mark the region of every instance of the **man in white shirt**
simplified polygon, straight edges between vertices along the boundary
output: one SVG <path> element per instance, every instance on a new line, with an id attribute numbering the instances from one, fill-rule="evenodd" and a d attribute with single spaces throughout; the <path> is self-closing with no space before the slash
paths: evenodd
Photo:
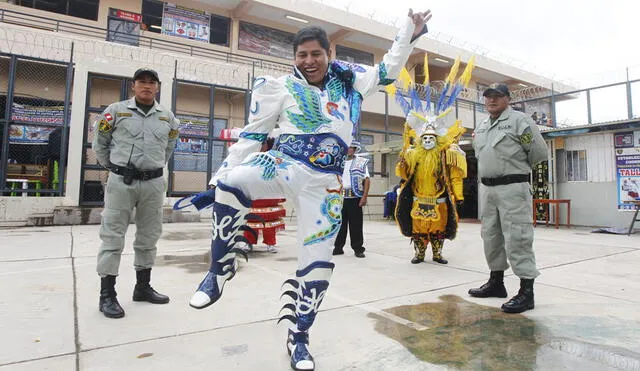
<path id="1" fill-rule="evenodd" d="M 333 255 L 340 255 L 344 254 L 343 248 L 346 242 L 347 229 L 349 229 L 351 246 L 355 253 L 356 258 L 365 258 L 363 242 L 363 213 L 362 208 L 366 205 L 368 193 L 370 185 L 370 176 L 367 167 L 369 160 L 355 155 L 361 148 L 360 143 L 353 140 L 348 150 L 342 177 L 343 190 L 342 192 L 344 199 L 342 211 L 342 224 L 334 244 Z"/>

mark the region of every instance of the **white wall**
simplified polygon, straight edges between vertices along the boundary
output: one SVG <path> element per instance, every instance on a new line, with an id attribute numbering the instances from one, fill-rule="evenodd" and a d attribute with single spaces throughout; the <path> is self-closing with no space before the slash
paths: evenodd
<path id="1" fill-rule="evenodd" d="M 618 199 L 615 152 L 613 138 L 614 132 L 597 133 L 564 137 L 564 149 L 570 151 L 585 150 L 587 157 L 587 181 L 577 182 L 562 182 L 557 184 L 557 199 L 571 199 L 571 224 L 593 226 L 628 227 L 633 216 L 631 212 L 618 211 L 617 206 Z M 562 221 L 566 220 L 566 213 L 563 209 L 560 213 Z M 558 173 L 560 180 L 563 177 Z"/>
<path id="2" fill-rule="evenodd" d="M 610 132 L 606 133 L 600 133 L 577 136 L 565 137 L 565 150 L 569 151 L 586 150 L 587 154 L 587 176 L 588 182 L 610 182 L 616 180 L 616 166 L 613 142 L 613 133 Z"/>
<path id="3" fill-rule="evenodd" d="M 633 212 L 627 211 L 618 211 L 617 206 L 617 184 L 614 180 L 609 182 L 576 182 L 560 183 L 558 187 L 558 199 L 571 199 L 571 225 L 613 227 L 621 227 L 628 228 L 630 224 Z M 566 221 L 566 209 L 564 205 L 560 205 L 561 224 Z"/>

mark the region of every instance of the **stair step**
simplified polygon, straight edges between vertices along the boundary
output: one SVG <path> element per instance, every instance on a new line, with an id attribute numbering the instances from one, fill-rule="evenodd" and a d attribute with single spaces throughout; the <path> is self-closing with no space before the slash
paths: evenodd
<path id="1" fill-rule="evenodd" d="M 54 225 L 54 214 L 52 213 L 44 213 L 40 214 L 33 214 L 28 217 L 27 221 L 27 225 L 30 226 L 49 226 Z"/>

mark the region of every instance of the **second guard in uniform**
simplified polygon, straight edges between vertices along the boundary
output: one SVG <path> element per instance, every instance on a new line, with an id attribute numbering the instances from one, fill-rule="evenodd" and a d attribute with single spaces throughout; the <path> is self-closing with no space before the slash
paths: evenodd
<path id="1" fill-rule="evenodd" d="M 477 127 L 473 144 L 478 163 L 478 172 L 484 193 L 481 198 L 481 215 L 482 227 L 481 231 L 486 259 L 491 272 L 489 281 L 479 288 L 469 290 L 470 295 L 476 297 L 507 297 L 507 292 L 503 282 L 504 271 L 511 265 L 514 272 L 521 280 L 518 294 L 502 305 L 502 311 L 510 313 L 518 313 L 534 308 L 534 280 L 539 274 L 536 266 L 533 248 L 532 195 L 529 183 L 530 174 L 534 165 L 547 159 L 547 148 L 545 142 L 533 120 L 523 113 L 513 110 L 509 105 L 510 93 L 506 84 L 492 84 L 484 92 L 485 104 L 490 116 Z"/>
<path id="2" fill-rule="evenodd" d="M 110 171 L 105 192 L 105 202 L 99 235 L 102 241 L 99 250 L 97 262 L 97 272 L 101 278 L 99 309 L 108 318 L 122 318 L 125 314 L 116 297 L 115 285 L 126 233 L 132 213 L 135 207 L 136 236 L 133 245 L 135 254 L 134 263 L 137 280 L 133 294 L 133 300 L 160 304 L 169 303 L 169 297 L 158 293 L 150 286 L 150 276 L 157 252 L 156 244 L 162 233 L 162 209 L 166 186 L 163 169 L 172 154 L 177 142 L 179 123 L 172 112 L 162 107 L 154 99 L 159 90 L 159 81 L 157 73 L 150 69 L 140 69 L 135 72 L 133 86 L 134 98 L 109 105 L 95 123 L 93 146 L 98 162 Z"/>

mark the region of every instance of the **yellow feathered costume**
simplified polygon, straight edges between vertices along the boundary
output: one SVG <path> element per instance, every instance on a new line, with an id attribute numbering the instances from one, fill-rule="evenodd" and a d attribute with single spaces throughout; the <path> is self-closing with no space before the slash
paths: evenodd
<path id="1" fill-rule="evenodd" d="M 445 117 L 449 114 L 457 96 L 468 84 L 473 66 L 472 58 L 459 79 L 455 81 L 459 65 L 459 60 L 454 64 L 439 98 L 433 107 L 421 101 L 430 102 L 431 88 L 426 83 L 426 92 L 420 95 L 406 70 L 399 76 L 400 90 L 393 85 L 387 88 L 387 92 L 395 97 L 407 116 L 403 134 L 404 144 L 396 166 L 396 173 L 403 181 L 396 208 L 396 220 L 403 234 L 412 239 L 415 251 L 412 263 L 424 262 L 426 246 L 431 242 L 434 261 L 447 264 L 441 253 L 445 238 L 452 239 L 456 236 L 458 219 L 456 204 L 463 201 L 463 180 L 467 174 L 466 155 L 456 143 L 465 131 L 458 119 L 449 127 L 445 122 Z M 436 145 L 430 149 L 423 148 L 422 139 L 428 135 L 436 138 Z M 425 56 L 425 72 L 428 64 Z"/>

